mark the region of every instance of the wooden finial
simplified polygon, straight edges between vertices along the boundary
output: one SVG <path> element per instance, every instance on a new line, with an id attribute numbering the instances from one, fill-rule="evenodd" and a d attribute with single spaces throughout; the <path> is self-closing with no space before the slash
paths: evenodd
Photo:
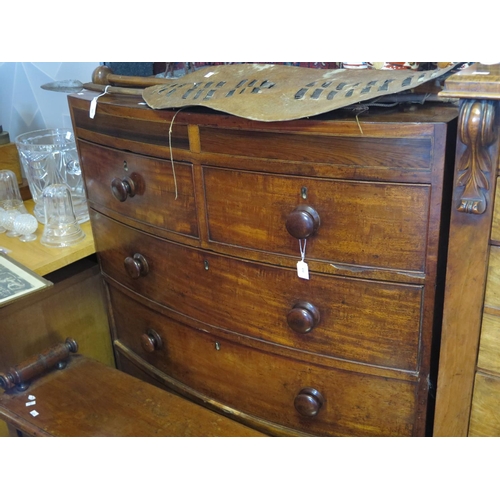
<path id="1" fill-rule="evenodd" d="M 97 84 L 104 85 L 108 85 L 109 83 L 108 79 L 108 75 L 113 74 L 112 70 L 108 67 L 104 65 L 100 65 L 102 66 L 99 66 L 93 71 L 92 76 L 92 83 Z"/>

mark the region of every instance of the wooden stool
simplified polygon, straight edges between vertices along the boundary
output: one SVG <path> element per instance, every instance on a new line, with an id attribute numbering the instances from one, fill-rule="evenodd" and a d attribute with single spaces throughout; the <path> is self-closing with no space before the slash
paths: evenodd
<path id="1" fill-rule="evenodd" d="M 0 375 L 0 384 L 6 391 L 0 398 L 0 418 L 23 435 L 31 436 L 80 437 L 100 436 L 105 437 L 162 437 L 265 436 L 244 425 L 142 381 L 122 372 L 80 355 L 70 354 L 76 352 L 77 346 L 75 341 L 68 339 L 65 343 L 53 347 Z M 38 376 L 48 369 L 48 373 Z"/>

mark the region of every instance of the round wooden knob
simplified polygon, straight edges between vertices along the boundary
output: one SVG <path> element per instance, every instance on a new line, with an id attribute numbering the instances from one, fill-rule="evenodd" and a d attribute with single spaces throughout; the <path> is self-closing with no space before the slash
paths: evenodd
<path id="1" fill-rule="evenodd" d="M 149 266 L 144 256 L 136 252 L 132 257 L 128 257 L 124 260 L 124 264 L 126 271 L 131 278 L 136 279 L 140 277 L 148 274 L 149 270 Z"/>
<path id="2" fill-rule="evenodd" d="M 113 195 L 118 201 L 123 202 L 129 197 L 135 196 L 136 192 L 136 186 L 133 180 L 129 176 L 122 179 L 114 178 L 111 183 L 111 188 Z"/>
<path id="3" fill-rule="evenodd" d="M 300 415 L 307 417 L 312 417 L 316 416 L 324 403 L 324 398 L 319 391 L 313 388 L 308 387 L 301 389 L 295 398 L 294 403 L 295 408 Z"/>
<path id="4" fill-rule="evenodd" d="M 306 205 L 298 205 L 288 216 L 286 222 L 286 228 L 291 236 L 298 239 L 304 239 L 314 234 L 318 229 L 320 225 L 320 218 L 315 209 Z"/>
<path id="5" fill-rule="evenodd" d="M 291 329 L 300 334 L 306 334 L 312 331 L 313 328 L 318 325 L 320 318 L 319 310 L 313 305 L 307 302 L 301 301 L 294 305 L 287 315 L 287 323 Z"/>
<path id="6" fill-rule="evenodd" d="M 162 346 L 162 342 L 161 338 L 157 332 L 153 329 L 149 329 L 141 335 L 141 345 L 144 350 L 149 353 L 156 351 L 154 350 L 159 350 Z"/>
<path id="7" fill-rule="evenodd" d="M 93 71 L 92 76 L 92 80 L 93 84 L 108 85 L 108 76 L 113 73 L 110 67 L 104 65 L 100 65 Z"/>

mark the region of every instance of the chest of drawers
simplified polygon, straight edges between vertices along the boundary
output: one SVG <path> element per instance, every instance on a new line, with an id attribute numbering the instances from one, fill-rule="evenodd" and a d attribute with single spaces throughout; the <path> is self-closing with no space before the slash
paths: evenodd
<path id="1" fill-rule="evenodd" d="M 136 97 L 100 96 L 94 120 L 89 118 L 90 100 L 96 95 L 90 92 L 68 97 L 88 197 L 96 247 L 107 290 L 115 354 L 120 368 L 270 435 L 371 436 L 424 436 L 428 422 L 433 346 L 438 337 L 439 301 L 442 296 L 441 259 L 446 248 L 447 182 L 454 149 L 456 108 L 436 105 L 409 112 L 393 111 L 372 112 L 358 121 L 343 111 L 329 116 L 279 123 L 261 123 L 192 107 L 176 112 L 151 110 Z M 303 252 L 309 271 L 309 280 L 298 276 L 297 266 Z"/>

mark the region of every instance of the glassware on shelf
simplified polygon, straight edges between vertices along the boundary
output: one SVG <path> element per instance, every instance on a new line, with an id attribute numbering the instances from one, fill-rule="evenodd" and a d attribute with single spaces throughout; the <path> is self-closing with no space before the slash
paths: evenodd
<path id="1" fill-rule="evenodd" d="M 4 227 L 6 231 L 6 236 L 11 237 L 15 237 L 20 236 L 20 233 L 16 232 L 14 228 L 14 222 L 16 217 L 22 213 L 15 209 L 9 209 L 7 210 L 3 210 L 0 214 L 1 219 L 0 220 L 0 226 Z"/>
<path id="2" fill-rule="evenodd" d="M 28 213 L 24 205 L 20 192 L 17 179 L 15 173 L 9 170 L 0 170 L 0 208 L 7 210 L 16 210 L 22 213 Z"/>
<path id="3" fill-rule="evenodd" d="M 79 223 L 83 223 L 89 219 L 88 208 L 75 140 L 72 130 L 67 129 L 43 129 L 19 135 L 16 139 L 16 144 L 21 162 L 25 171 L 32 197 L 35 204 L 34 214 L 38 221 L 45 225 L 44 205 L 42 195 L 44 188 L 54 184 L 64 184 L 69 188 L 76 217 Z"/>
<path id="4" fill-rule="evenodd" d="M 4 209 L 0 207 L 0 234 L 4 233 L 6 232 L 6 228 L 3 225 L 3 213 L 5 213 L 5 211 Z"/>
<path id="5" fill-rule="evenodd" d="M 29 214 L 18 214 L 14 220 L 13 227 L 13 231 L 20 234 L 19 240 L 23 242 L 36 241 L 37 237 L 35 233 L 38 227 L 38 221 L 33 215 Z"/>
<path id="6" fill-rule="evenodd" d="M 77 243 L 83 239 L 85 235 L 78 222 L 74 211 L 70 189 L 64 184 L 54 184 L 45 188 L 42 193 L 45 225 L 40 241 L 43 245 L 51 247 L 66 247 Z"/>
<path id="7" fill-rule="evenodd" d="M 17 178 L 14 172 L 7 170 L 0 170 L 0 209 L 2 209 L 0 227 L 3 227 L 6 231 L 6 236 L 11 237 L 15 237 L 20 235 L 14 229 L 14 219 L 18 214 L 28 214 L 20 193 Z"/>

